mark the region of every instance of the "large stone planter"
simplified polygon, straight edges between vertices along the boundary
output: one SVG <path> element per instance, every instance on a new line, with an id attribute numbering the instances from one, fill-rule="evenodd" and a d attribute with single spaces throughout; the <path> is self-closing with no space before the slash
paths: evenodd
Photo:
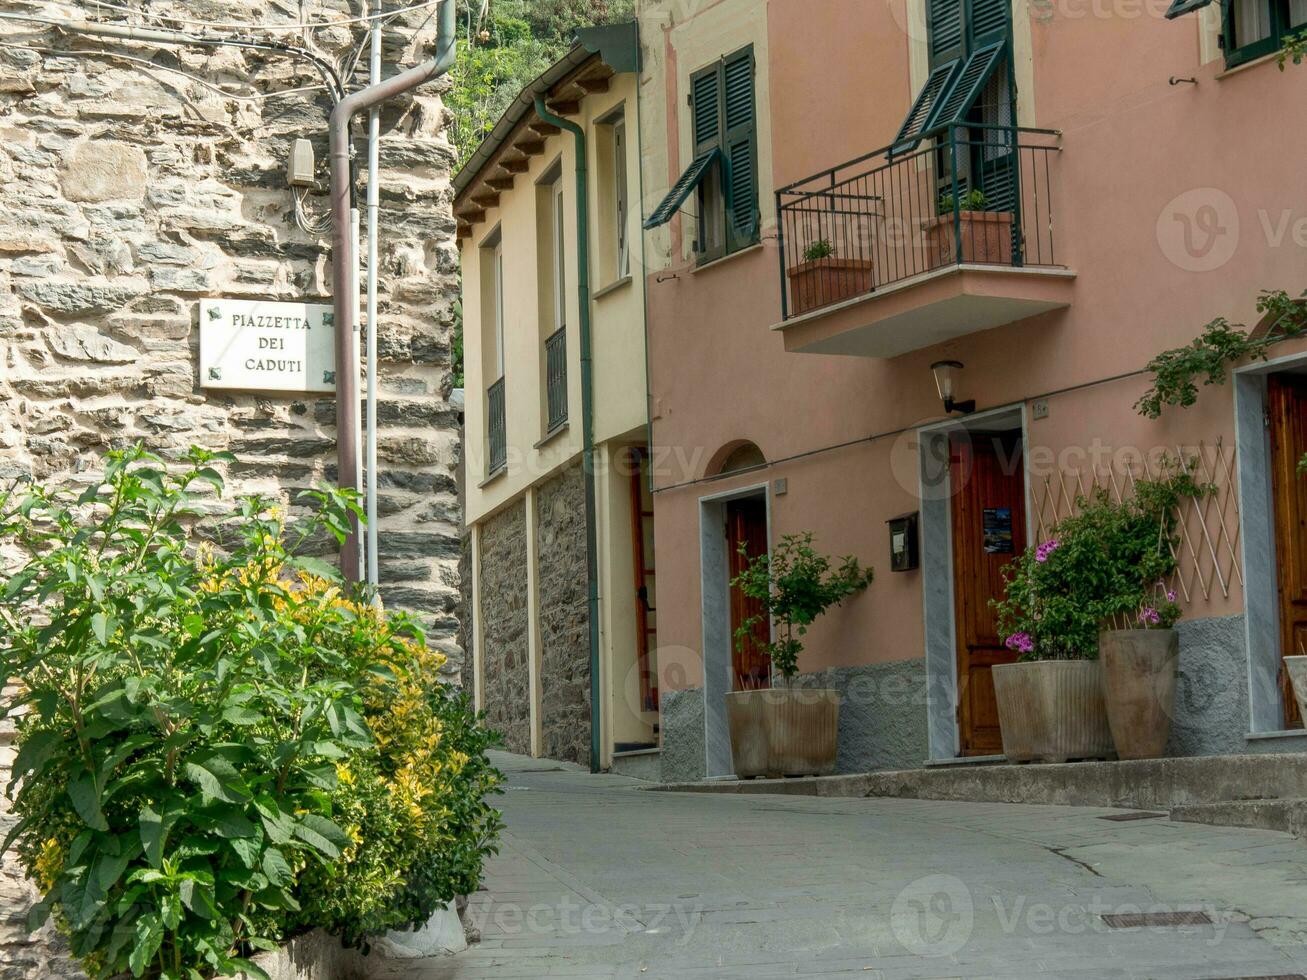
<path id="1" fill-rule="evenodd" d="M 772 688 L 760 690 L 735 692 L 725 695 L 734 770 L 737 778 L 795 776 L 828 774 L 834 770 L 837 746 L 838 715 L 840 700 L 837 690 Z"/>
<path id="2" fill-rule="evenodd" d="M 1289 675 L 1301 717 L 1307 720 L 1307 656 L 1290 656 L 1284 658 L 1285 667 Z"/>
<path id="3" fill-rule="evenodd" d="M 1075 759 L 1101 759 L 1113 756 L 1113 745 L 1103 699 L 1101 665 L 1096 661 L 1028 661 L 994 666 L 992 672 L 1005 756 L 1012 762 L 1038 761 L 1060 763 Z"/>
<path id="4" fill-rule="evenodd" d="M 1163 757 L 1171 731 L 1178 674 L 1179 652 L 1178 634 L 1173 630 L 1130 629 L 1103 631 L 1099 639 L 1106 712 L 1117 754 L 1122 759 L 1150 759 Z"/>

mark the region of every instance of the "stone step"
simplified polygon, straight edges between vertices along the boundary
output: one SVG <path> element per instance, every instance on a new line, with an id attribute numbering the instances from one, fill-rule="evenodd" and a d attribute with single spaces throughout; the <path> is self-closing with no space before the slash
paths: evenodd
<path id="1" fill-rule="evenodd" d="M 1168 810 L 1182 805 L 1247 800 L 1307 798 L 1307 753 L 1264 754 L 1056 764 L 959 766 L 778 780 L 721 780 L 684 784 L 669 784 L 663 789 L 725 793 L 771 793 L 851 797 L 870 796 L 977 802 L 1022 803 Z"/>
<path id="2" fill-rule="evenodd" d="M 1307 798 L 1293 799 L 1243 800 L 1181 805 L 1171 808 L 1170 818 L 1175 821 L 1234 827 L 1244 827 L 1271 830 L 1307 837 Z"/>
<path id="3" fill-rule="evenodd" d="M 652 782 L 658 782 L 661 778 L 661 753 L 659 749 L 653 748 L 614 753 L 610 771 L 613 773 Z"/>

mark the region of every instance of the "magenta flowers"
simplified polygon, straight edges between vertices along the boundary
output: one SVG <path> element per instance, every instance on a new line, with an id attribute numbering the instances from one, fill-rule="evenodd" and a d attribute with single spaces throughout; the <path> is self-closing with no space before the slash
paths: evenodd
<path id="1" fill-rule="evenodd" d="M 1140 622 L 1146 625 L 1159 625 L 1161 621 L 1161 615 L 1157 609 L 1150 606 L 1141 610 L 1138 617 Z"/>
<path id="2" fill-rule="evenodd" d="M 1039 545 L 1036 550 L 1035 557 L 1037 562 L 1042 563 L 1046 561 L 1051 553 L 1059 547 L 1059 542 L 1055 537 Z"/>
<path id="3" fill-rule="evenodd" d="M 1025 632 L 1019 632 L 1013 634 L 1006 638 L 1005 642 L 1005 646 L 1009 649 L 1025 654 L 1033 652 L 1034 648 L 1033 640 L 1029 633 Z"/>

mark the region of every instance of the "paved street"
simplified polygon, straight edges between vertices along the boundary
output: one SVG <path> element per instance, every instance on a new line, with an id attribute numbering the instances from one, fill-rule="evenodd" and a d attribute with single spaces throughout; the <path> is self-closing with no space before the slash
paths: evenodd
<path id="1" fill-rule="evenodd" d="M 483 940 L 457 957 L 386 973 L 423 980 L 560 976 L 606 978 L 837 976 L 876 978 L 1002 977 L 1243 978 L 1307 974 L 1307 843 L 1271 832 L 1174 824 L 1163 818 L 1114 823 L 1101 818 L 1121 810 L 869 799 L 684 794 L 641 791 L 637 781 L 505 756 L 499 759 L 510 787 L 501 802 L 508 826 L 502 853 L 490 866 L 486 890 L 475 896 L 469 909 Z M 1211 924 L 1108 928 L 1102 917 L 1142 912 L 1205 912 Z"/>

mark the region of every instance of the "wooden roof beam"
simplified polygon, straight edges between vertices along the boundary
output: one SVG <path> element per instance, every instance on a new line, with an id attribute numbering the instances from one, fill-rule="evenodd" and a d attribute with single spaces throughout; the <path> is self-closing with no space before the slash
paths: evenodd
<path id="1" fill-rule="evenodd" d="M 555 102 L 547 103 L 547 108 L 552 112 L 560 116 L 565 116 L 576 115 L 579 111 L 580 106 L 578 101 L 559 101 Z"/>
<path id="2" fill-rule="evenodd" d="M 538 155 L 543 153 L 545 149 L 545 143 L 543 139 L 532 139 L 528 138 L 514 144 L 515 149 L 528 157 Z"/>
<path id="3" fill-rule="evenodd" d="M 485 183 L 491 188 L 498 192 L 504 192 L 512 189 L 515 182 L 515 178 L 511 173 L 510 175 L 499 177 L 490 177 L 486 179 Z"/>
<path id="4" fill-rule="evenodd" d="M 552 124 L 537 119 L 529 125 L 529 129 L 542 137 L 546 137 L 556 135 L 562 132 L 560 128 Z"/>
<path id="5" fill-rule="evenodd" d="M 610 83 L 609 78 L 586 78 L 577 80 L 577 84 L 588 94 L 599 94 L 607 92 L 610 87 Z"/>

